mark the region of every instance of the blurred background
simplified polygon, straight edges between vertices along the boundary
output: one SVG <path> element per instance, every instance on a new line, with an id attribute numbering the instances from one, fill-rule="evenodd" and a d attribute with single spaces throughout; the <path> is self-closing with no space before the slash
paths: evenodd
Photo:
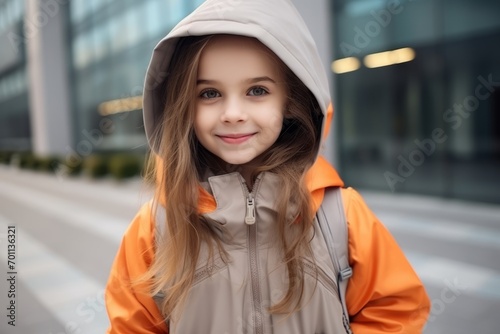
<path id="1" fill-rule="evenodd" d="M 348 185 L 379 190 L 422 194 L 496 203 L 500 203 L 500 111 L 500 2 L 493 0 L 316 0 L 311 2 L 295 1 L 306 17 L 316 39 L 332 83 L 337 125 L 335 138 L 331 138 L 327 154 L 336 164 Z M 122 152 L 144 154 L 146 147 L 141 114 L 141 96 L 144 74 L 154 45 L 183 17 L 203 1 L 157 0 L 133 1 L 100 0 L 38 1 L 2 0 L 0 9 L 0 152 L 32 152 L 37 157 L 57 156 L 68 168 L 89 155 Z M 227 7 L 241 0 L 228 0 Z"/>
<path id="2" fill-rule="evenodd" d="M 381 189 L 398 191 L 500 203 L 500 2 L 493 0 L 415 0 L 411 1 L 355 0 L 338 0 L 333 2 L 332 27 L 334 58 L 351 60 L 338 68 L 335 80 L 336 105 L 339 113 L 338 141 L 341 171 L 344 178 L 357 186 Z M 403 172 L 397 170 L 401 164 L 406 165 Z M 379 53 L 393 51 L 390 55 Z"/>
<path id="3" fill-rule="evenodd" d="M 335 111 L 334 133 L 329 138 L 324 154 L 335 164 L 346 184 L 360 189 L 374 211 L 397 238 L 426 285 L 433 300 L 433 312 L 425 333 L 494 333 L 499 323 L 493 311 L 500 309 L 500 85 L 500 1 L 489 0 L 294 0 L 315 38 L 330 81 Z M 107 326 L 102 289 L 123 231 L 150 193 L 140 182 L 147 148 L 142 121 L 142 87 L 146 69 L 154 46 L 174 25 L 204 1 L 197 0 L 0 0 L 0 225 L 0 246 L 5 249 L 7 226 L 18 226 L 19 255 L 26 265 L 18 273 L 24 304 L 18 308 L 22 333 L 30 333 L 41 328 L 47 333 L 100 332 Z M 52 290 L 47 288 L 56 267 L 67 274 Z M 15 333 L 4 321 L 0 326 L 1 332 Z M 225 10 L 243 0 L 226 0 Z M 39 317 L 28 316 L 36 310 Z M 7 299 L 2 288 L 1 298 Z"/>

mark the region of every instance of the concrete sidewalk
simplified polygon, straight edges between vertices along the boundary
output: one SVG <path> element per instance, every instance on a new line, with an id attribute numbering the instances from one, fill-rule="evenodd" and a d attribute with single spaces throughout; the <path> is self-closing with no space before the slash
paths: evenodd
<path id="1" fill-rule="evenodd" d="M 15 226 L 17 237 L 16 271 L 17 275 L 17 323 L 15 329 L 4 321 L 0 322 L 0 333 L 103 333 L 109 324 L 104 306 L 104 288 L 111 264 L 123 234 L 142 204 L 150 199 L 152 192 L 139 178 L 120 182 L 111 179 L 93 180 L 84 177 L 59 179 L 55 175 L 15 169 L 0 165 L 0 248 L 5 249 L 7 226 Z M 8 305 L 5 282 L 0 283 L 0 305 Z M 3 272 L 7 272 L 6 252 L 0 252 L 0 266 Z"/>

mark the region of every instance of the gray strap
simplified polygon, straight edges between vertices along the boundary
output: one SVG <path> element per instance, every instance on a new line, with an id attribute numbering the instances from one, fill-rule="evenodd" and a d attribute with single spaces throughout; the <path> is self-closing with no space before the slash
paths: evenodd
<path id="1" fill-rule="evenodd" d="M 159 242 L 163 239 L 163 235 L 166 230 L 166 213 L 163 207 L 158 205 L 155 209 L 155 247 L 157 247 Z M 165 297 L 164 292 L 160 292 L 153 296 L 153 298 L 161 314 L 162 304 Z M 168 322 L 166 322 L 168 329 Z"/>
<path id="2" fill-rule="evenodd" d="M 338 271 L 337 283 L 338 287 L 338 293 L 343 307 L 344 317 L 344 325 L 350 334 L 349 318 L 345 298 L 348 280 L 352 275 L 352 269 L 349 265 L 348 234 L 347 222 L 345 216 L 341 193 L 341 189 L 338 187 L 326 189 L 323 202 L 318 212 L 318 222 L 326 242 L 327 248 L 334 266 Z"/>

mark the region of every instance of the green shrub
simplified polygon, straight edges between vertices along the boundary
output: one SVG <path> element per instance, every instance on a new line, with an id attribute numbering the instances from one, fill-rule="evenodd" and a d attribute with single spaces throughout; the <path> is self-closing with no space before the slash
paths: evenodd
<path id="1" fill-rule="evenodd" d="M 78 161 L 80 162 L 68 163 L 66 161 L 65 165 L 66 171 L 68 176 L 75 176 L 79 175 L 82 172 L 83 168 L 83 161 Z"/>
<path id="2" fill-rule="evenodd" d="M 73 161 L 73 160 L 64 159 L 60 159 L 57 163 L 57 165 L 53 166 L 53 171 L 60 175 L 65 176 L 75 176 L 80 174 L 82 170 L 82 166 L 83 162 L 82 160 Z"/>
<path id="3" fill-rule="evenodd" d="M 54 172 L 58 165 L 59 161 L 56 157 L 52 156 L 38 156 L 30 152 L 25 152 L 20 154 L 19 163 L 19 167 L 26 169 Z"/>
<path id="4" fill-rule="evenodd" d="M 99 178 L 103 177 L 107 175 L 109 171 L 106 157 L 98 154 L 94 154 L 89 156 L 84 159 L 82 167 L 84 173 L 92 178 Z"/>
<path id="5" fill-rule="evenodd" d="M 38 166 L 39 162 L 37 158 L 30 152 L 24 152 L 19 154 L 19 167 L 25 169 L 36 169 Z"/>
<path id="6" fill-rule="evenodd" d="M 16 153 L 13 153 L 10 159 L 10 165 L 21 168 L 21 154 L 18 152 L 14 152 Z"/>
<path id="7" fill-rule="evenodd" d="M 20 153 L 17 155 L 17 159 L 18 167 L 21 168 L 27 168 L 27 166 L 29 163 L 29 155 L 30 154 L 22 152 L 24 153 Z"/>
<path id="8" fill-rule="evenodd" d="M 111 157 L 108 164 L 110 173 L 112 174 L 114 178 L 119 180 L 135 176 L 141 174 L 142 164 L 141 159 L 136 155 L 122 153 L 124 154 L 116 154 Z"/>
<path id="9" fill-rule="evenodd" d="M 54 156 L 45 156 L 47 157 L 42 157 L 38 158 L 38 169 L 42 171 L 51 172 L 55 172 L 59 164 L 60 163 L 58 158 Z"/>
<path id="10" fill-rule="evenodd" d="M 5 164 L 10 164 L 13 154 L 12 152 L 7 151 L 4 151 L 0 152 L 0 163 Z"/>

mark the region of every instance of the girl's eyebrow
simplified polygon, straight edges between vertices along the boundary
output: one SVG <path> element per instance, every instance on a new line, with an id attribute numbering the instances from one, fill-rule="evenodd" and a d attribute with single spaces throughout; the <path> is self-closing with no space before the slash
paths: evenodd
<path id="1" fill-rule="evenodd" d="M 248 83 L 255 83 L 264 81 L 268 81 L 272 83 L 276 83 L 276 81 L 271 78 L 267 76 L 260 76 L 262 77 L 258 77 L 250 79 L 247 80 Z"/>
<path id="2" fill-rule="evenodd" d="M 276 81 L 271 78 L 267 76 L 262 76 L 260 77 L 252 78 L 245 80 L 245 82 L 250 84 L 260 82 L 267 81 L 276 84 Z M 212 84 L 216 84 L 219 82 L 216 80 L 202 79 L 198 79 L 197 81 L 197 85 L 203 84 L 214 85 Z"/>
<path id="3" fill-rule="evenodd" d="M 203 84 L 212 85 L 218 83 L 218 81 L 214 80 L 202 79 L 198 79 L 197 81 L 197 85 Z"/>

